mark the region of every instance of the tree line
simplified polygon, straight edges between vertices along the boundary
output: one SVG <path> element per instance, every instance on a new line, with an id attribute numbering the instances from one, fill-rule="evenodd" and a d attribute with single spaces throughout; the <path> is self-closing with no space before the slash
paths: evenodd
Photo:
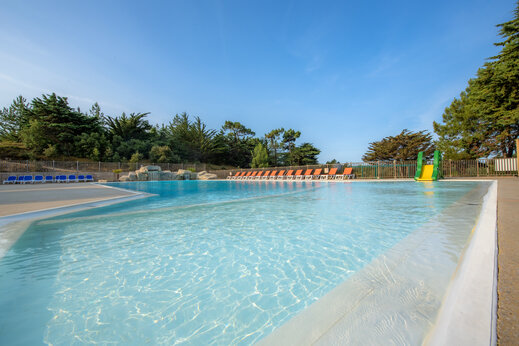
<path id="1" fill-rule="evenodd" d="M 211 129 L 198 116 L 192 117 L 185 113 L 175 115 L 167 124 L 153 125 L 147 120 L 148 113 L 135 113 L 113 116 L 105 115 L 96 102 L 87 113 L 70 106 L 67 98 L 52 93 L 35 98 L 29 102 L 22 96 L 17 97 L 9 107 L 4 107 L 0 112 L 0 156 L 24 158 L 59 159 L 83 158 L 98 161 L 127 161 L 134 162 L 145 160 L 160 163 L 200 162 L 237 167 L 255 167 L 316 164 L 320 150 L 309 143 L 295 144 L 302 132 L 291 129 L 276 129 L 261 137 L 255 137 L 255 132 L 239 122 L 226 121 L 219 130 Z"/>

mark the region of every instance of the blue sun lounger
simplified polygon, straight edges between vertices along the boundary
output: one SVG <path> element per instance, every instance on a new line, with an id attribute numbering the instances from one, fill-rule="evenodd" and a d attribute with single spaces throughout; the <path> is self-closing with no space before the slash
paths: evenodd
<path id="1" fill-rule="evenodd" d="M 78 175 L 77 181 L 80 182 L 84 182 L 85 180 L 85 176 L 83 175 Z"/>
<path id="2" fill-rule="evenodd" d="M 5 180 L 4 179 L 3 184 L 15 184 L 17 179 L 17 177 L 15 176 L 10 176 Z"/>
<path id="3" fill-rule="evenodd" d="M 34 182 L 33 177 L 32 175 L 25 175 L 23 178 L 23 184 L 28 183 L 32 183 Z"/>
<path id="4" fill-rule="evenodd" d="M 66 175 L 59 175 L 57 177 L 56 175 L 55 181 L 58 183 L 64 182 L 63 183 L 67 182 Z"/>
<path id="5" fill-rule="evenodd" d="M 34 178 L 34 183 L 43 183 L 44 181 L 44 177 L 41 175 L 36 175 Z"/>
<path id="6" fill-rule="evenodd" d="M 69 175 L 67 179 L 67 182 L 77 182 L 77 180 L 76 175 Z"/>
<path id="7" fill-rule="evenodd" d="M 54 182 L 54 180 L 53 176 L 45 176 L 44 184 L 45 183 L 49 183 L 50 181 L 50 183 Z"/>
<path id="8" fill-rule="evenodd" d="M 24 178 L 23 174 L 22 176 L 18 176 L 18 180 L 17 178 L 16 183 L 18 183 L 22 184 L 24 179 Z"/>
<path id="9" fill-rule="evenodd" d="M 85 181 L 87 182 L 91 181 L 92 183 L 94 180 L 92 175 L 86 175 L 86 177 Z"/>

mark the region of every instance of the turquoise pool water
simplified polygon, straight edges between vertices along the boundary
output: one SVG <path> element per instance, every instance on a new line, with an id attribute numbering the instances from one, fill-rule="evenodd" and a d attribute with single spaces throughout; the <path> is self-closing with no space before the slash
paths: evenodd
<path id="1" fill-rule="evenodd" d="M 411 182 L 373 183 L 175 181 L 170 182 L 121 183 L 112 186 L 156 194 L 149 198 L 47 219 L 33 223 L 30 227 L 0 261 L 0 344 L 79 344 L 83 343 L 156 344 L 253 344 L 325 294 L 472 190 L 486 183 L 459 182 L 420 184 Z"/>

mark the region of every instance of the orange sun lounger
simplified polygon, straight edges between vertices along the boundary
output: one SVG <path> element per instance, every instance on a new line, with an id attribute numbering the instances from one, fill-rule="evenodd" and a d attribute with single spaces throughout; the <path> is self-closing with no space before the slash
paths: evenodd
<path id="1" fill-rule="evenodd" d="M 302 177 L 302 169 L 298 170 L 297 170 L 295 174 L 295 179 L 302 179 L 303 175 Z"/>
<path id="2" fill-rule="evenodd" d="M 349 167 L 348 168 L 344 168 L 342 175 L 337 175 L 343 179 L 343 180 L 347 178 L 348 179 L 354 178 L 354 174 L 352 174 L 352 172 L 353 168 Z"/>
<path id="3" fill-rule="evenodd" d="M 307 169 L 304 174 L 305 179 L 310 179 L 312 178 L 312 174 L 311 174 L 313 169 Z"/>
<path id="4" fill-rule="evenodd" d="M 322 169 L 320 168 L 318 169 L 316 169 L 313 174 L 312 177 L 312 179 L 319 179 L 320 175 L 321 175 Z"/>
<path id="5" fill-rule="evenodd" d="M 254 171 L 253 173 L 252 171 L 252 175 L 248 178 L 250 179 L 254 179 L 256 176 L 258 172 L 259 171 Z"/>
<path id="6" fill-rule="evenodd" d="M 331 168 L 328 173 L 329 174 L 322 174 L 320 175 L 320 179 L 327 179 L 327 180 L 331 178 L 331 179 L 335 179 L 337 174 L 337 168 Z"/>
<path id="7" fill-rule="evenodd" d="M 272 171 L 269 177 L 269 179 L 275 179 L 275 177 L 277 173 L 277 171 L 273 170 L 275 171 Z"/>
<path id="8" fill-rule="evenodd" d="M 282 179 L 283 179 L 283 178 L 285 171 L 286 170 L 281 170 L 275 178 L 279 180 Z"/>
<path id="9" fill-rule="evenodd" d="M 268 177 L 271 171 L 266 171 L 262 178 L 263 179 L 268 179 Z"/>
<path id="10" fill-rule="evenodd" d="M 256 179 L 261 179 L 263 172 L 264 171 L 258 171 L 258 174 L 253 178 Z"/>
<path id="11" fill-rule="evenodd" d="M 240 172 L 239 171 L 233 176 L 230 175 L 226 178 L 229 179 L 235 179 L 239 176 Z"/>
<path id="12" fill-rule="evenodd" d="M 284 177 L 288 180 L 295 178 L 294 177 L 294 173 L 293 175 L 294 170 L 288 170 L 287 174 Z"/>

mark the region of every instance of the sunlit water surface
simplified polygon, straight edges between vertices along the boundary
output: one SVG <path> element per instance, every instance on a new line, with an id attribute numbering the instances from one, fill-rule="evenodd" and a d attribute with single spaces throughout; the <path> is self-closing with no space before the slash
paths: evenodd
<path id="1" fill-rule="evenodd" d="M 76 213 L 35 222 L 0 261 L 0 345 L 31 344 L 117 343 L 122 344 L 252 344 L 268 334 L 410 234 L 481 183 L 459 182 L 424 184 L 409 182 L 373 183 L 175 181 L 169 182 L 121 183 L 114 186 L 156 194 L 149 198 Z"/>

